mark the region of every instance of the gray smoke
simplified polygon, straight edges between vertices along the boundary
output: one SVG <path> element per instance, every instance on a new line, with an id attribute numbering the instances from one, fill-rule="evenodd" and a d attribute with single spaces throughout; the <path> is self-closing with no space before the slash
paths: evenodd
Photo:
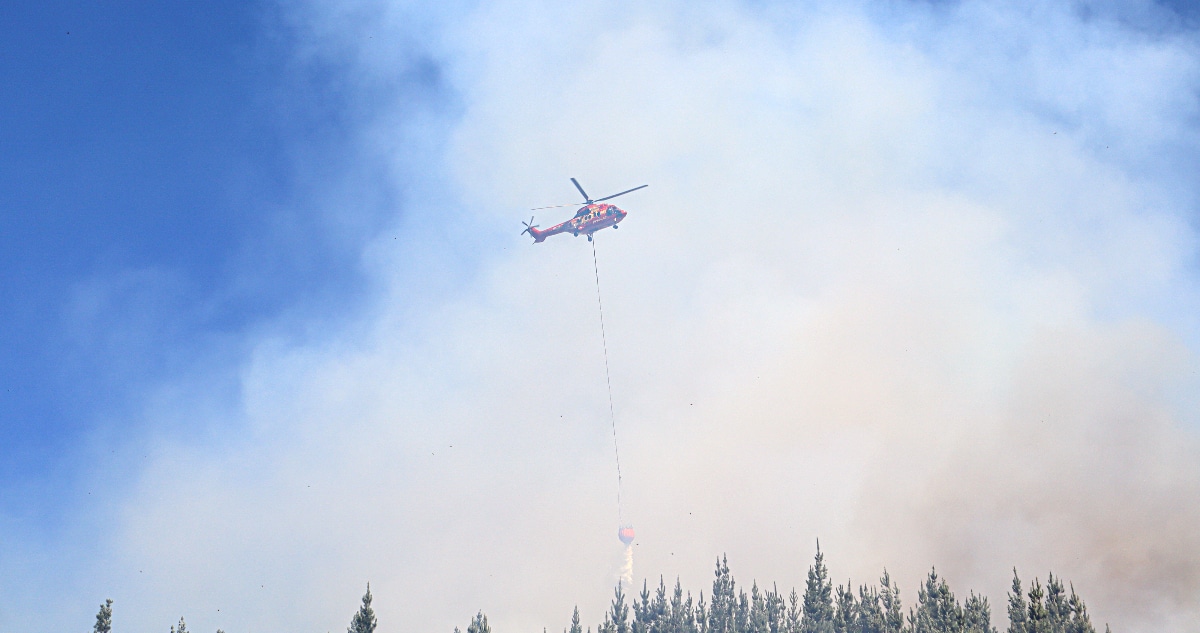
<path id="1" fill-rule="evenodd" d="M 998 617 L 1014 564 L 1026 579 L 1051 571 L 1074 582 L 1097 620 L 1124 632 L 1183 631 L 1200 615 L 1200 454 L 1196 442 L 1196 234 L 1188 221 L 1196 191 L 1187 164 L 1195 149 L 1197 50 L 1193 33 L 1053 5 L 1008 3 L 902 4 L 564 3 L 486 2 L 446 17 L 400 3 L 325 4 L 289 9 L 319 58 L 337 60 L 360 83 L 387 82 L 394 56 L 368 42 L 406 40 L 438 62 L 462 109 L 447 147 L 428 159 L 449 187 L 417 188 L 400 231 L 422 229 L 399 250 L 388 233 L 363 252 L 380 289 L 376 302 L 353 326 L 319 346 L 263 337 L 243 378 L 244 433 L 217 448 L 163 442 L 120 512 L 101 581 L 120 598 L 130 627 L 151 628 L 185 613 L 197 629 L 343 627 L 369 578 L 382 629 L 453 630 L 481 607 L 499 632 L 562 626 L 577 603 L 587 621 L 598 622 L 611 595 L 613 468 L 589 248 L 565 235 L 533 247 L 515 236 L 528 207 L 572 200 L 571 175 L 602 194 L 649 182 L 652 187 L 619 200 L 629 219 L 597 237 L 625 483 L 625 516 L 639 527 L 639 569 L 707 591 L 713 560 L 725 551 L 738 581 L 800 585 L 819 536 L 834 578 L 871 583 L 886 565 L 911 604 L 917 583 L 933 564 L 958 592 L 984 591 Z M 479 272 L 442 294 L 408 294 L 413 271 L 435 276 L 445 260 L 423 253 L 454 248 L 459 238 L 478 245 Z M 364 143 L 401 147 L 417 124 L 383 118 L 362 124 Z M 166 394 L 148 415 L 186 415 L 186 399 Z M 416 161 L 402 150 L 380 150 L 399 175 Z M 449 190 L 462 204 L 453 211 L 430 201 Z M 541 211 L 542 226 L 568 217 Z M 334 192 L 330 206 L 354 210 Z"/>

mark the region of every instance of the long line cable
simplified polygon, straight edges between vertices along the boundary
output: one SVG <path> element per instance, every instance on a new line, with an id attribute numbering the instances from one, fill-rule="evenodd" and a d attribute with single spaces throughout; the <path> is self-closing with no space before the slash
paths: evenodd
<path id="1" fill-rule="evenodd" d="M 602 344 L 604 352 L 607 391 L 610 411 L 610 419 L 612 430 L 614 449 L 618 479 L 617 498 L 619 523 L 623 524 L 621 497 L 622 480 L 619 456 L 612 392 L 603 313 L 595 240 L 592 238 L 593 259 L 602 338 Z"/>

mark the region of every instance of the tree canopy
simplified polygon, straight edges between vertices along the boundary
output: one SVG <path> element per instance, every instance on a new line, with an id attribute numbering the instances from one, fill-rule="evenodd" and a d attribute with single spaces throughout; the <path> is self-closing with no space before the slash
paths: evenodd
<path id="1" fill-rule="evenodd" d="M 734 580 L 725 555 L 716 560 L 709 600 L 684 590 L 678 578 L 670 589 L 662 577 L 654 589 L 645 581 L 641 590 L 628 604 L 623 588 L 619 584 L 597 633 L 1001 633 L 991 622 L 991 605 L 987 597 L 969 591 L 961 601 L 937 570 L 932 568 L 918 588 L 916 603 L 905 612 L 899 588 L 885 568 L 876 585 L 854 585 L 850 580 L 835 586 L 818 545 L 801 597 L 794 588 L 785 596 L 774 583 L 766 590 L 753 581 L 748 591 Z M 1009 624 L 1004 633 L 1096 633 L 1084 602 L 1071 585 L 1050 573 L 1044 586 L 1036 577 L 1026 593 L 1014 568 L 1012 591 L 1007 595 Z M 481 611 L 468 628 L 468 633 L 490 633 Z M 583 633 L 577 606 L 564 633 Z"/>
<path id="2" fill-rule="evenodd" d="M 377 619 L 371 606 L 372 600 L 372 596 L 368 582 L 366 592 L 362 598 L 362 604 L 358 611 L 353 617 L 350 625 L 347 630 L 347 633 L 374 633 L 377 625 Z"/>

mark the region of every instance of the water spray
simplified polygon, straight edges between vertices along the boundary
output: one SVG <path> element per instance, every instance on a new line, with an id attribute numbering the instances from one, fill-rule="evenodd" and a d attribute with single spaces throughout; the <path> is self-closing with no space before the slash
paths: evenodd
<path id="1" fill-rule="evenodd" d="M 629 525 L 625 525 L 618 529 L 618 537 L 625 546 L 624 557 L 624 562 L 622 568 L 620 581 L 626 588 L 633 589 L 633 542 L 635 535 L 633 528 Z"/>

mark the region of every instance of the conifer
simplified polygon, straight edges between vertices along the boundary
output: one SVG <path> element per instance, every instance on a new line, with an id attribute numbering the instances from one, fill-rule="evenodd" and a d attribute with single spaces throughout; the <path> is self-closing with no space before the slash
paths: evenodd
<path id="1" fill-rule="evenodd" d="M 1070 597 L 1067 602 L 1070 613 L 1069 620 L 1065 628 L 1067 633 L 1095 633 L 1095 630 L 1090 621 L 1086 606 L 1083 601 L 1076 593 L 1072 584 L 1070 587 Z"/>
<path id="2" fill-rule="evenodd" d="M 777 587 L 773 586 L 772 590 L 766 595 L 766 606 L 768 621 L 768 627 L 769 633 L 787 633 L 787 619 L 786 602 L 779 592 Z"/>
<path id="3" fill-rule="evenodd" d="M 886 633 L 886 623 L 884 611 L 882 607 L 879 592 L 876 588 L 860 585 L 854 633 Z"/>
<path id="4" fill-rule="evenodd" d="M 654 601 L 650 603 L 647 616 L 648 620 L 649 630 L 653 633 L 665 633 L 665 630 L 671 618 L 671 611 L 670 604 L 667 597 L 667 589 L 665 584 L 665 580 L 660 574 L 660 583 L 654 594 Z"/>
<path id="5" fill-rule="evenodd" d="M 648 581 L 644 580 L 643 584 L 643 588 L 638 596 L 633 599 L 631 605 L 633 607 L 634 615 L 631 625 L 631 629 L 632 633 L 647 633 L 648 629 L 652 623 L 653 618 L 651 611 L 650 594 L 648 588 Z"/>
<path id="6" fill-rule="evenodd" d="M 766 597 L 759 589 L 756 582 L 753 582 L 750 597 L 750 604 L 747 630 L 751 633 L 771 633 L 770 620 L 770 615 L 767 608 Z"/>
<path id="7" fill-rule="evenodd" d="M 614 633 L 630 633 L 629 618 L 628 620 L 629 610 L 625 602 L 623 591 L 619 583 L 615 589 L 613 601 L 611 605 L 610 618 Z"/>
<path id="8" fill-rule="evenodd" d="M 986 597 L 976 595 L 972 590 L 963 606 L 962 633 L 996 633 L 996 629 L 990 624 L 990 606 Z"/>
<path id="9" fill-rule="evenodd" d="M 684 595 L 679 578 L 677 576 L 669 607 L 668 624 L 662 629 L 667 633 L 697 633 L 696 617 L 690 591 L 685 601 Z"/>
<path id="10" fill-rule="evenodd" d="M 798 595 L 794 588 L 790 592 L 787 616 L 787 633 L 801 633 L 801 626 L 803 610 L 801 608 Z"/>
<path id="11" fill-rule="evenodd" d="M 1048 630 L 1058 633 L 1064 631 L 1070 619 L 1070 612 L 1064 588 L 1060 579 L 1050 573 L 1046 586 L 1046 596 L 1045 605 L 1047 613 Z"/>
<path id="12" fill-rule="evenodd" d="M 898 585 L 892 582 L 886 567 L 880 580 L 881 589 L 880 596 L 880 605 L 884 615 L 884 633 L 901 633 L 904 629 L 904 615 Z"/>
<path id="13" fill-rule="evenodd" d="M 1036 576 L 1028 593 L 1028 604 L 1027 609 L 1028 621 L 1026 633 L 1053 633 L 1049 626 L 1049 615 L 1044 605 L 1043 601 L 1044 593 L 1039 581 Z"/>
<path id="14" fill-rule="evenodd" d="M 736 604 L 735 586 L 728 567 L 727 560 L 724 556 L 716 562 L 711 599 L 708 607 L 707 628 L 708 633 L 735 633 L 733 627 Z"/>
<path id="15" fill-rule="evenodd" d="M 376 617 L 371 606 L 372 600 L 372 595 L 368 582 L 366 592 L 362 598 L 362 604 L 360 608 L 353 617 L 350 625 L 347 630 L 347 633 L 374 633 L 377 625 Z"/>
<path id="16" fill-rule="evenodd" d="M 478 611 L 468 626 L 467 633 L 492 633 L 487 618 L 481 611 Z M 368 596 L 364 598 L 364 603 L 369 606 L 369 592 Z M 372 624 L 371 631 L 374 631 L 374 624 Z M 372 620 L 373 622 L 373 613 Z"/>
<path id="17" fill-rule="evenodd" d="M 800 629 L 800 633 L 832 633 L 834 611 L 832 593 L 832 585 L 828 578 L 828 571 L 824 563 L 823 554 L 819 551 L 819 541 L 814 561 L 814 566 L 810 566 L 803 601 L 803 610 Z"/>
<path id="18" fill-rule="evenodd" d="M 835 633 L 852 633 L 857 621 L 858 606 L 849 580 L 845 586 L 839 584 L 836 590 L 835 611 L 833 621 L 833 626 Z"/>
<path id="19" fill-rule="evenodd" d="M 750 625 L 750 600 L 744 590 L 738 592 L 738 597 L 735 605 L 732 623 L 732 629 L 733 633 L 749 633 Z"/>
<path id="20" fill-rule="evenodd" d="M 94 633 L 111 633 L 111 621 L 112 611 L 111 607 L 113 602 L 111 599 L 106 599 L 105 604 L 101 605 L 98 613 L 96 617 L 96 622 L 94 625 Z"/>
<path id="21" fill-rule="evenodd" d="M 937 576 L 936 569 L 932 569 L 925 582 L 918 592 L 918 601 L 915 612 L 910 615 L 910 626 L 913 633 L 959 633 L 962 629 L 962 610 L 945 580 Z"/>
<path id="22" fill-rule="evenodd" d="M 1008 608 L 1009 625 L 1008 633 L 1029 633 L 1028 616 L 1028 608 L 1025 602 L 1023 588 L 1015 567 L 1013 567 L 1013 578 L 1011 591 L 1008 596 L 1009 601 Z"/>

